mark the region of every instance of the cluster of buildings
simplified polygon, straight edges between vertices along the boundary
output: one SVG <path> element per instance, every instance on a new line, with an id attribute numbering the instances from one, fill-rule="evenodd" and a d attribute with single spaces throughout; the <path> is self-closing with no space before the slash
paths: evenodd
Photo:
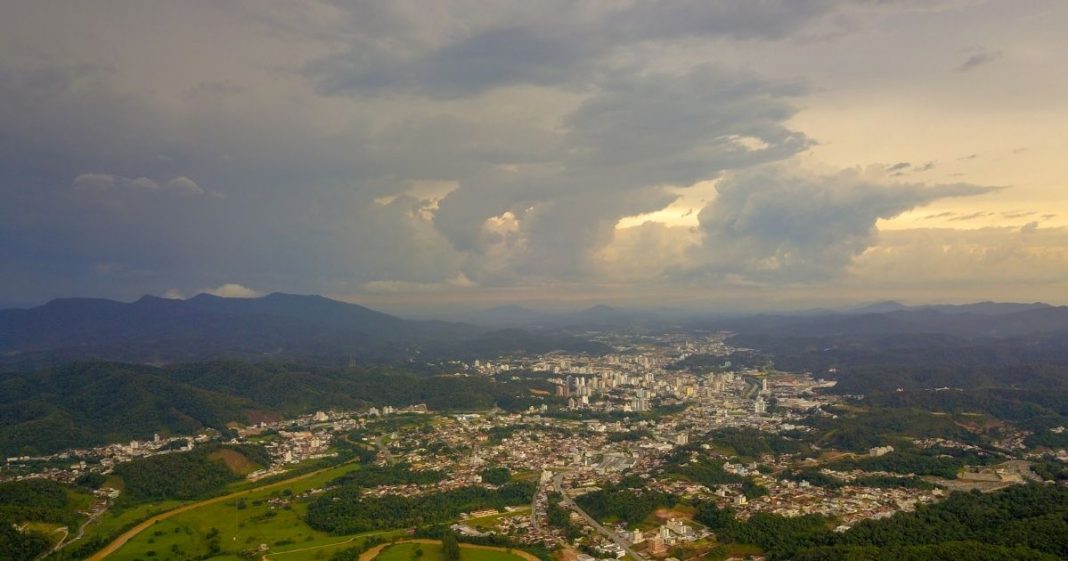
<path id="1" fill-rule="evenodd" d="M 811 485 L 806 481 L 781 480 L 771 477 L 757 477 L 757 481 L 768 490 L 768 494 L 754 499 L 738 500 L 745 497 L 738 491 L 713 493 L 721 505 L 733 507 L 741 518 L 747 518 L 758 512 L 765 512 L 788 517 L 816 514 L 837 518 L 845 529 L 862 520 L 886 517 L 900 511 L 913 511 L 918 504 L 931 503 L 942 498 L 945 493 L 942 489 L 923 490 L 892 487 L 888 488 L 863 487 L 846 484 L 840 487 L 828 488 Z"/>
<path id="2" fill-rule="evenodd" d="M 469 535 L 502 534 L 521 542 L 580 548 L 579 560 L 665 557 L 676 548 L 711 537 L 706 530 L 677 512 L 657 520 L 654 526 L 604 528 L 573 506 L 570 499 L 633 476 L 645 480 L 645 488 L 731 507 L 743 519 L 761 511 L 786 516 L 821 514 L 838 518 L 845 529 L 863 519 L 884 517 L 943 497 L 941 489 L 870 488 L 852 484 L 860 473 L 827 473 L 842 480 L 841 486 L 821 487 L 774 476 L 796 465 L 791 455 L 767 456 L 743 464 L 708 445 L 689 446 L 713 430 L 748 429 L 770 433 L 807 431 L 806 421 L 841 398 L 819 392 L 835 384 L 803 374 L 792 375 L 733 367 L 727 357 L 734 352 L 719 334 L 705 337 L 666 335 L 617 346 L 619 352 L 597 357 L 563 353 L 451 363 L 463 375 L 534 377 L 551 382 L 555 398 L 520 412 L 486 411 L 430 416 L 424 405 L 371 407 L 363 411 L 322 411 L 292 419 L 258 423 L 237 429 L 233 443 L 262 443 L 270 453 L 272 465 L 249 476 L 255 479 L 284 472 L 290 465 L 331 455 L 339 439 L 377 450 L 380 463 L 403 463 L 413 470 L 435 470 L 445 475 L 440 481 L 364 488 L 366 496 L 413 496 L 475 485 L 494 487 L 481 476 L 487 467 L 507 468 L 514 478 L 536 482 L 538 489 L 531 505 L 502 511 L 472 512 L 456 529 Z M 211 430 L 194 438 L 165 438 L 70 452 L 52 457 L 7 459 L 8 466 L 35 461 L 87 459 L 34 474 L 70 480 L 87 471 L 108 472 L 116 463 L 149 455 L 189 449 L 196 444 L 222 440 Z M 768 490 L 766 495 L 747 497 L 740 483 L 707 486 L 680 478 L 658 477 L 666 460 L 682 446 L 694 460 L 722 460 L 724 472 L 749 479 Z M 549 511 L 560 503 L 576 509 L 571 521 L 583 529 L 577 538 L 548 523 Z M 939 439 L 926 439 L 916 445 L 966 448 L 970 445 Z M 427 415 L 416 423 L 386 423 L 382 417 Z M 892 446 L 871 448 L 871 457 L 893 452 Z M 976 477 L 1005 477 L 998 473 Z"/>
<path id="3" fill-rule="evenodd" d="M 195 444 L 201 444 L 216 440 L 219 436 L 219 432 L 209 429 L 195 436 L 183 437 L 162 437 L 157 433 L 149 440 L 110 444 L 93 448 L 73 449 L 49 455 L 35 456 L 19 456 L 7 458 L 0 473 L 0 481 L 30 478 L 45 478 L 70 483 L 89 473 L 109 473 L 116 465 L 137 459 L 162 454 L 191 451 Z"/>

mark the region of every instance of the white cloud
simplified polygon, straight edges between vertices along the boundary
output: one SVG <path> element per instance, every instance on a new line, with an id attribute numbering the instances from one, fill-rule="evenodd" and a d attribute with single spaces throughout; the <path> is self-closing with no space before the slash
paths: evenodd
<path id="1" fill-rule="evenodd" d="M 206 191 L 195 182 L 187 177 L 181 176 L 171 179 L 167 184 L 167 189 L 180 193 L 191 195 L 204 195 Z"/>
<path id="2" fill-rule="evenodd" d="M 400 294 L 407 293 L 438 292 L 450 290 L 473 288 L 478 285 L 461 273 L 445 282 L 435 283 L 426 283 L 392 280 L 380 280 L 363 283 L 360 287 L 363 291 L 370 293 L 393 293 Z"/>
<path id="3" fill-rule="evenodd" d="M 226 298 L 255 298 L 263 295 L 259 292 L 240 284 L 232 283 L 227 283 L 214 288 L 203 288 L 196 293 L 204 293 Z"/>
<path id="4" fill-rule="evenodd" d="M 698 214 L 704 241 L 693 257 L 699 262 L 698 271 L 715 276 L 735 274 L 749 277 L 754 280 L 817 281 L 839 276 L 854 258 L 876 243 L 876 223 L 940 199 L 981 195 L 992 192 L 997 188 L 963 184 L 944 184 L 930 185 L 889 181 L 884 166 L 847 170 L 831 175 L 817 175 L 784 165 L 770 165 L 728 175 L 717 183 L 717 196 Z"/>
<path id="5" fill-rule="evenodd" d="M 130 186 L 147 191 L 157 191 L 160 187 L 156 181 L 145 177 L 139 177 L 130 181 Z"/>
<path id="6" fill-rule="evenodd" d="M 103 192 L 121 189 L 130 192 L 136 192 L 147 193 L 160 191 L 161 187 L 159 182 L 150 178 L 142 176 L 134 178 L 124 177 L 119 175 L 96 173 L 85 173 L 76 177 L 72 183 L 73 190 L 88 192 L 92 191 Z M 191 195 L 205 195 L 205 190 L 192 180 L 184 176 L 178 176 L 166 182 L 166 189 L 176 193 Z"/>
<path id="7" fill-rule="evenodd" d="M 116 184 L 116 180 L 115 176 L 109 174 L 91 173 L 85 173 L 77 176 L 73 181 L 72 186 L 75 190 L 85 191 L 96 190 L 101 191 L 114 188 Z"/>

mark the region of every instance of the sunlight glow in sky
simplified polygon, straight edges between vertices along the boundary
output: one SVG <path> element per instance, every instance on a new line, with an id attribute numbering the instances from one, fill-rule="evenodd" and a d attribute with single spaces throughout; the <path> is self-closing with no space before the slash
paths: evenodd
<path id="1" fill-rule="evenodd" d="M 0 10 L 0 306 L 32 305 L 60 296 L 99 296 L 130 300 L 146 293 L 183 297 L 205 291 L 244 297 L 274 291 L 319 293 L 397 310 L 520 303 L 616 304 L 744 309 L 822 305 L 891 298 L 920 302 L 990 299 L 1068 303 L 1068 38 L 1068 4 L 1055 0 L 903 0 L 883 2 L 828 0 L 629 2 L 303 2 L 246 0 L 163 4 L 110 0 L 94 4 L 22 2 Z"/>

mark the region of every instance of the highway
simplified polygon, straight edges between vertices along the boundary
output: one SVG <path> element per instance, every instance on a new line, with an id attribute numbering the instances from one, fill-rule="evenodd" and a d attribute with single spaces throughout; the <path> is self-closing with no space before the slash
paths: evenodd
<path id="1" fill-rule="evenodd" d="M 564 475 L 562 472 L 553 477 L 553 485 L 556 491 L 561 494 L 563 498 L 561 504 L 571 509 L 577 513 L 591 526 L 596 530 L 621 548 L 636 561 L 648 561 L 645 557 L 631 548 L 629 544 L 614 532 L 608 530 L 595 520 L 572 500 L 568 496 L 564 490 L 562 482 Z"/>

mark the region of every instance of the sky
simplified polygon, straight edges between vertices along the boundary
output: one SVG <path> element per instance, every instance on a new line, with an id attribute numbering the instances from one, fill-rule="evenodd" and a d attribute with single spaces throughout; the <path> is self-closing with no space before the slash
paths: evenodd
<path id="1" fill-rule="evenodd" d="M 133 300 L 144 294 L 181 298 L 204 292 L 243 298 L 278 291 L 321 294 L 399 312 L 516 304 L 571 307 L 593 304 L 732 310 L 788 309 L 893 299 L 914 303 L 987 300 L 1068 303 L 1068 4 L 1060 0 L 832 0 L 515 2 L 274 0 L 39 2 L 28 0 L 0 5 L 0 306 L 32 306 L 57 297 L 88 296 Z"/>

